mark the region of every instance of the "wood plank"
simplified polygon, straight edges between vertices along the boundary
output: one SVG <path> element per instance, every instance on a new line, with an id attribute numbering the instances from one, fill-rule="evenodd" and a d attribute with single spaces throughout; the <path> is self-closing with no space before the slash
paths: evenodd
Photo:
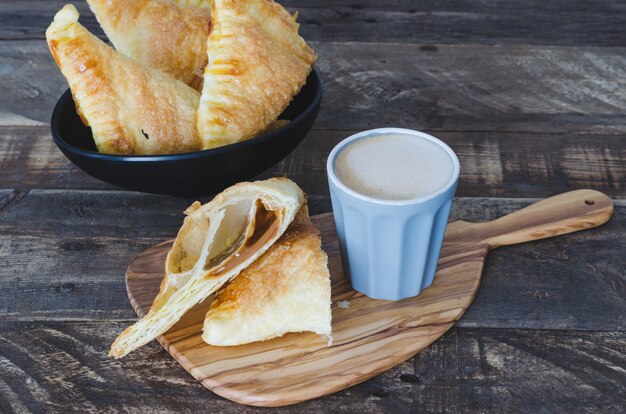
<path id="1" fill-rule="evenodd" d="M 618 132 L 616 125 L 622 123 L 615 108 L 626 106 L 626 96 L 618 92 L 626 89 L 618 77 L 626 73 L 626 48 L 581 48 L 526 46 L 484 46 L 466 45 L 440 46 L 437 52 L 426 51 L 415 45 L 394 44 L 328 43 L 319 46 L 321 58 L 318 66 L 324 75 L 326 95 L 317 128 L 360 129 L 390 125 L 404 126 L 415 129 L 461 131 L 588 132 Z"/>
<path id="2" fill-rule="evenodd" d="M 624 365 L 625 343 L 621 333 L 601 333 L 593 334 L 569 331 L 565 332 L 489 330 L 457 329 L 417 356 L 415 362 L 416 372 L 421 382 L 442 387 L 435 393 L 431 394 L 427 386 L 422 387 L 423 397 L 414 393 L 414 399 L 422 401 L 426 411 L 441 412 L 603 412 L 618 412 L 623 410 L 626 391 Z M 605 338 L 596 342 L 595 335 Z"/>
<path id="3" fill-rule="evenodd" d="M 0 127 L 0 168 L 2 172 L 0 183 L 1 187 L 18 187 L 22 190 L 33 188 L 98 189 L 108 189 L 113 190 L 118 188 L 94 178 L 83 172 L 66 158 L 56 146 L 52 139 L 49 124 L 37 127 Z"/>
<path id="4" fill-rule="evenodd" d="M 14 200 L 17 194 L 15 190 L 7 189 L 0 189 L 0 210 L 4 208 L 7 205 Z"/>
<path id="5" fill-rule="evenodd" d="M 45 39 L 45 32 L 48 26 L 51 22 L 56 12 L 62 8 L 68 2 L 58 1 L 37 1 L 27 0 L 23 1 L 17 0 L 4 0 L 2 9 L 0 12 L 0 25 L 2 25 L 2 29 L 0 29 L 0 40 L 21 39 Z M 85 1 L 78 1 L 73 3 L 79 11 L 81 23 L 91 31 L 100 37 L 105 38 L 104 34 L 93 14 Z"/>
<path id="6" fill-rule="evenodd" d="M 614 198 L 626 198 L 626 134 L 535 134 L 523 133 L 430 131 L 450 145 L 457 153 L 461 162 L 461 180 L 456 196 L 544 197 L 577 188 L 593 188 L 604 192 Z M 86 175 L 67 160 L 52 141 L 48 127 L 0 127 L 0 152 L 1 186 L 25 190 L 30 188 L 99 189 L 113 190 L 118 188 Z M 260 178 L 287 175 L 298 183 L 308 194 L 328 194 L 325 162 L 327 155 L 336 144 L 356 131 L 328 131 L 314 130 L 290 156 L 261 175 Z"/>
<path id="7" fill-rule="evenodd" d="M 174 237 L 182 221 L 182 210 L 189 204 L 189 200 L 133 193 L 111 192 L 34 190 L 0 210 L 0 308 L 4 320 L 53 319 L 133 319 L 134 315 L 125 293 L 123 277 L 127 265 L 140 252 L 150 245 Z M 459 323 L 463 326 L 555 329 L 626 330 L 626 315 L 615 310 L 626 307 L 626 255 L 626 201 L 619 201 L 613 219 L 600 228 L 559 238 L 498 249 L 491 253 L 487 261 L 481 286 L 474 304 Z M 488 221 L 517 210 L 537 200 L 520 199 L 458 198 L 453 206 L 451 216 L 471 221 Z M 330 211 L 329 199 L 324 196 L 310 197 L 312 214 Z"/>
<path id="8" fill-rule="evenodd" d="M 345 41 L 437 43 L 527 44 L 593 46 L 623 46 L 624 27 L 622 15 L 626 9 L 620 2 L 578 2 L 574 5 L 566 0 L 548 2 L 536 0 L 525 2 L 523 8 L 514 2 L 503 0 L 498 1 L 486 0 L 453 0 L 432 2 L 398 1 L 387 1 L 383 3 L 375 1 L 286 0 L 281 2 L 293 12 L 298 11 L 302 36 L 311 41 Z M 46 28 L 55 12 L 65 3 L 59 0 L 53 1 L 31 0 L 27 1 L 5 1 L 0 16 L 0 39 L 41 39 Z M 81 21 L 96 34 L 103 36 L 102 31 L 83 1 L 75 3 L 81 14 Z"/>
<path id="9" fill-rule="evenodd" d="M 321 110 L 315 125 L 317 129 L 356 130 L 392 125 L 432 131 L 473 131 L 559 133 L 623 133 L 626 123 L 626 93 L 626 48 L 529 46 L 442 45 L 435 51 L 424 50 L 417 45 L 395 43 L 383 44 L 378 43 L 312 42 L 320 56 L 317 66 L 324 80 L 325 92 Z M 17 119 L 47 122 L 58 98 L 68 86 L 56 68 L 43 41 L 0 41 L 0 53 L 3 57 L 3 70 L 0 74 L 0 125 L 14 125 Z"/>
<path id="10" fill-rule="evenodd" d="M 621 411 L 626 393 L 626 375 L 622 368 L 626 363 L 626 334 L 611 332 L 454 329 L 414 358 L 371 380 L 333 395 L 294 406 L 275 409 L 277 413 L 362 412 L 375 413 L 423 412 L 428 413 L 477 411 L 482 412 L 579 412 L 612 413 Z M 197 383 L 163 350 L 152 343 L 121 361 L 106 357 L 107 346 L 124 324 L 118 322 L 102 321 L 98 322 L 0 322 L 0 407 L 2 411 L 66 413 L 69 409 L 81 412 L 101 411 L 188 412 L 205 406 L 216 412 L 262 412 L 266 410 L 238 405 L 216 396 Z"/>

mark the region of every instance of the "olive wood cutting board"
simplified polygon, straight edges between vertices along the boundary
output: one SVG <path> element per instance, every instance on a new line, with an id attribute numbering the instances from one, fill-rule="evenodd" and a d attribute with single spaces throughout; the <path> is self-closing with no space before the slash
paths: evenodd
<path id="1" fill-rule="evenodd" d="M 448 224 L 434 283 L 417 297 L 396 301 L 372 300 L 352 290 L 343 274 L 332 214 L 325 214 L 312 217 L 321 230 L 323 246 L 329 257 L 329 265 L 332 282 L 332 315 L 333 343 L 328 347 L 326 339 L 311 333 L 292 333 L 276 339 L 241 346 L 215 347 L 204 343 L 201 337 L 204 316 L 210 303 L 210 298 L 191 310 L 158 341 L 189 373 L 206 387 L 224 397 L 240 403 L 258 406 L 283 406 L 330 394 L 366 380 L 387 370 L 412 356 L 439 338 L 460 318 L 473 301 L 478 289 L 486 255 L 493 248 L 560 235 L 598 226 L 608 221 L 613 211 L 612 201 L 604 194 L 591 190 L 578 190 L 553 197 L 491 222 L 477 223 L 455 221 Z M 126 278 L 127 290 L 132 305 L 140 317 L 145 315 L 158 291 L 164 272 L 164 262 L 172 240 L 157 245 L 140 254 L 128 267 Z"/>

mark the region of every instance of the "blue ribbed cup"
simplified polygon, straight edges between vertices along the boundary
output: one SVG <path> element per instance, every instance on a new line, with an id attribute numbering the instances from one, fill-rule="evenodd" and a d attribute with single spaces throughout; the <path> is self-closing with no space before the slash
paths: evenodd
<path id="1" fill-rule="evenodd" d="M 432 284 L 451 206 L 460 173 L 460 166 L 456 154 L 443 142 L 425 133 L 401 128 L 381 128 L 361 132 L 345 139 L 332 150 L 327 161 L 327 170 L 333 211 L 342 258 L 344 272 L 349 278 L 354 289 L 374 299 L 397 300 L 415 296 Z M 449 153 L 454 167 L 453 177 L 442 189 L 428 196 L 412 200 L 393 201 L 377 199 L 357 193 L 343 184 L 334 174 L 334 163 L 339 152 L 353 141 L 371 136 L 391 133 L 409 134 L 419 139 L 428 139 L 438 144 Z"/>

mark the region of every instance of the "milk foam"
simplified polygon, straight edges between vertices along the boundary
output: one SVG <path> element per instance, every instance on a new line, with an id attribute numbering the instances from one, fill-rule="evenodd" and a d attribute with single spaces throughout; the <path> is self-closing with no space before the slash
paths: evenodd
<path id="1" fill-rule="evenodd" d="M 424 197 L 437 192 L 450 182 L 454 173 L 454 163 L 448 152 L 440 145 L 428 139 L 413 135 L 398 133 L 390 133 L 363 138 L 348 144 L 337 156 L 334 163 L 334 172 L 341 182 L 354 191 L 370 197 L 387 200 L 406 200 Z"/>

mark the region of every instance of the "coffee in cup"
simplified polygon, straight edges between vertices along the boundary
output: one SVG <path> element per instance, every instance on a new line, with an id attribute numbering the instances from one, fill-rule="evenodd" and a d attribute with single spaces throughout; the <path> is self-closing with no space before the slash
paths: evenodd
<path id="1" fill-rule="evenodd" d="M 432 284 L 450 210 L 460 171 L 458 158 L 445 143 L 425 133 L 399 128 L 382 128 L 359 133 L 345 139 L 332 150 L 327 161 L 327 170 L 333 211 L 344 271 L 354 289 L 374 299 L 397 300 L 418 295 L 423 290 Z"/>
<path id="2" fill-rule="evenodd" d="M 421 139 L 405 133 L 389 133 L 369 136 L 351 143 L 339 152 L 334 164 L 334 171 L 338 179 L 353 191 L 372 198 L 387 200 L 407 200 L 419 198 L 435 193 L 449 183 L 454 171 L 454 163 L 449 153 L 439 144 L 427 139 Z"/>

